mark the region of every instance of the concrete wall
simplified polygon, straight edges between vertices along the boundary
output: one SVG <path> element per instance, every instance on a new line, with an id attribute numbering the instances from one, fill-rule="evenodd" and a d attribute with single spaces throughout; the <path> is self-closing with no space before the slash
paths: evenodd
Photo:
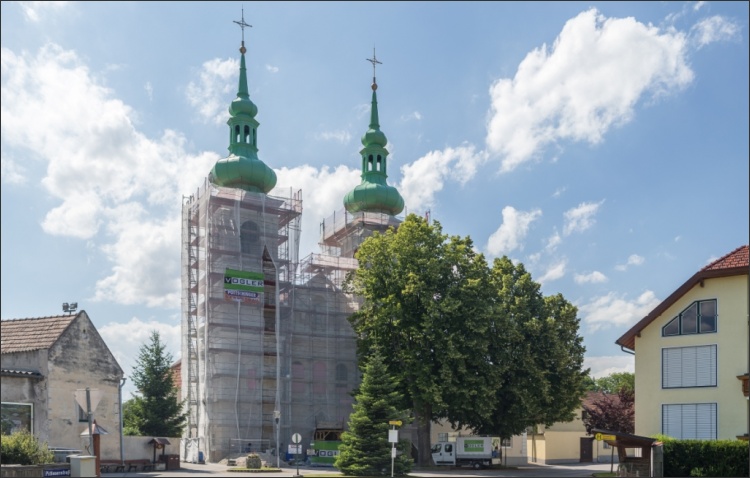
<path id="1" fill-rule="evenodd" d="M 101 458 L 108 460 L 120 458 L 118 385 L 123 373 L 113 356 L 85 313 L 81 313 L 71 324 L 51 348 L 48 355 L 49 370 L 48 411 L 50 446 L 85 450 L 89 440 L 79 435 L 87 429 L 87 423 L 79 420 L 78 406 L 73 393 L 78 389 L 97 389 L 101 394 L 101 399 L 93 413 L 97 424 L 107 430 L 110 434 L 101 436 Z"/>
<path id="2" fill-rule="evenodd" d="M 645 436 L 662 433 L 662 405 L 686 403 L 716 403 L 718 416 L 717 439 L 731 439 L 748 432 L 748 412 L 747 401 L 742 392 L 741 383 L 736 377 L 747 372 L 748 342 L 748 275 L 708 279 L 691 289 L 641 332 L 640 337 L 636 337 L 635 376 L 637 394 L 635 401 L 635 434 Z M 662 389 L 662 348 L 702 345 L 717 344 L 717 387 Z M 717 333 L 710 333 L 661 337 L 661 328 L 696 300 L 716 299 L 718 312 Z"/>
<path id="3" fill-rule="evenodd" d="M 33 378 L 9 376 L 2 376 L 2 387 L 0 387 L 0 401 L 18 403 L 33 403 L 33 433 L 41 441 L 46 442 L 49 438 L 49 424 L 47 415 L 48 407 L 46 402 L 48 385 L 46 359 L 46 350 L 2 354 L 3 368 L 14 370 L 36 371 L 42 374 L 43 378 Z"/>
<path id="4" fill-rule="evenodd" d="M 151 461 L 154 455 L 154 449 L 153 445 L 148 443 L 154 437 L 138 436 L 123 436 L 124 460 L 130 460 L 147 459 Z M 180 437 L 168 437 L 170 445 L 166 445 L 163 453 L 167 455 L 174 454 L 180 454 Z M 162 450 L 156 450 L 157 459 L 162 454 Z"/>

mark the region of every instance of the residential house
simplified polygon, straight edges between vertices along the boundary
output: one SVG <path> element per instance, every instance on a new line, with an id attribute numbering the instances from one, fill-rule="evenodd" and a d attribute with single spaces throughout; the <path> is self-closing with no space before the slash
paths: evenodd
<path id="1" fill-rule="evenodd" d="M 585 462 L 608 463 L 619 461 L 617 455 L 607 443 L 595 440 L 594 436 L 588 435 L 583 420 L 585 412 L 582 406 L 574 411 L 574 416 L 571 421 L 555 423 L 547 428 L 541 424 L 527 434 L 527 445 L 529 461 L 533 463 L 546 464 L 556 464 Z M 588 392 L 581 403 L 589 406 L 601 396 L 601 392 Z"/>
<path id="2" fill-rule="evenodd" d="M 629 349 L 635 353 L 635 433 L 644 436 L 663 434 L 682 439 L 731 439 L 748 437 L 748 412 L 747 389 L 750 332 L 748 328 L 748 246 L 744 245 L 703 267 L 615 342 L 624 350 Z"/>
<path id="3" fill-rule="evenodd" d="M 82 438 L 80 434 L 87 429 L 87 415 L 84 407 L 80 406 L 75 397 L 75 391 L 89 389 L 96 424 L 110 433 L 101 437 L 101 456 L 105 459 L 119 459 L 120 453 L 118 393 L 123 371 L 84 310 L 75 314 L 49 317 L 2 320 L 1 348 L 2 366 L 1 372 L 2 430 L 7 433 L 19 428 L 28 428 L 41 442 L 47 442 L 50 447 L 75 449 L 85 451 L 89 438 Z"/>

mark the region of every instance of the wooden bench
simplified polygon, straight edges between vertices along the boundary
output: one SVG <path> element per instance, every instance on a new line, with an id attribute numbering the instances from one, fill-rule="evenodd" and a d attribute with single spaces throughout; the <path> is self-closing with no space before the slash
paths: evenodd
<path id="1" fill-rule="evenodd" d="M 127 472 L 138 471 L 139 466 L 141 467 L 141 471 L 153 471 L 154 467 L 153 463 L 146 459 L 142 459 L 138 460 L 125 460 L 126 465 L 128 465 Z"/>
<path id="2" fill-rule="evenodd" d="M 101 473 L 120 472 L 124 472 L 124 465 L 119 461 L 100 461 L 100 469 Z"/>

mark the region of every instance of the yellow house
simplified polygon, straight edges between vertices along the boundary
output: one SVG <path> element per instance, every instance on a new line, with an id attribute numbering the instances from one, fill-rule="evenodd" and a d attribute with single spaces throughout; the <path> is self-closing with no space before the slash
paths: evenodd
<path id="1" fill-rule="evenodd" d="M 659 433 L 682 439 L 748 439 L 749 419 L 747 393 L 750 332 L 748 328 L 748 274 L 750 267 L 748 259 L 748 246 L 744 245 L 702 268 L 652 311 L 615 342 L 623 348 L 635 352 L 635 434 L 649 437 Z"/>
<path id="2" fill-rule="evenodd" d="M 583 407 L 575 410 L 573 421 L 555 423 L 549 427 L 538 425 L 534 433 L 529 432 L 527 436 L 528 462 L 543 464 L 557 464 L 587 462 L 605 463 L 618 462 L 617 453 L 613 453 L 612 448 L 604 442 L 595 440 L 593 436 L 588 435 L 583 421 Z M 584 399 L 584 403 L 588 403 L 597 398 L 598 392 L 590 392 Z"/>

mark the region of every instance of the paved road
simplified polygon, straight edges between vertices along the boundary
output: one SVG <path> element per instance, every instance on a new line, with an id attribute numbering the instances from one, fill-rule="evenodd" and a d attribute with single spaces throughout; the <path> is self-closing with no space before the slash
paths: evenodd
<path id="1" fill-rule="evenodd" d="M 498 470 L 481 470 L 477 471 L 466 468 L 455 468 L 416 470 L 408 475 L 414 477 L 439 478 L 455 478 L 526 477 L 589 477 L 596 472 L 609 472 L 610 464 L 537 465 L 533 463 L 516 469 Z M 297 469 L 282 466 L 282 471 L 273 473 L 249 473 L 227 472 L 227 466 L 215 464 L 200 464 L 182 463 L 180 470 L 131 473 L 104 473 L 102 478 L 110 478 L 131 476 L 146 477 L 216 477 L 220 476 L 266 478 L 290 478 L 296 475 Z M 299 467 L 299 475 L 314 474 L 329 474 L 333 478 L 340 474 L 335 469 Z"/>

